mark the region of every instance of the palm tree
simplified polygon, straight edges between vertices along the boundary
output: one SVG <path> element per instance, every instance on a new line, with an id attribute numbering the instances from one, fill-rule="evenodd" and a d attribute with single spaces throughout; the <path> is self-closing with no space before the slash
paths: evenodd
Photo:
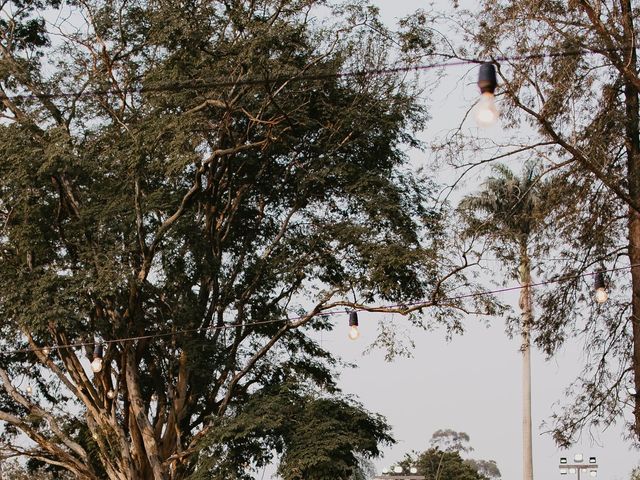
<path id="1" fill-rule="evenodd" d="M 542 230 L 548 207 L 546 203 L 548 184 L 542 180 L 534 162 L 527 162 L 524 166 L 522 175 L 518 176 L 504 165 L 500 164 L 493 167 L 492 175 L 485 181 L 480 192 L 464 197 L 458 208 L 464 220 L 466 237 L 486 240 L 490 249 L 505 262 L 517 265 L 517 277 L 522 286 L 519 303 L 521 314 L 520 330 L 522 339 L 523 413 L 523 480 L 533 480 L 531 406 L 531 372 L 530 339 L 533 322 L 531 285 L 531 264 L 530 253 L 538 233 Z"/>

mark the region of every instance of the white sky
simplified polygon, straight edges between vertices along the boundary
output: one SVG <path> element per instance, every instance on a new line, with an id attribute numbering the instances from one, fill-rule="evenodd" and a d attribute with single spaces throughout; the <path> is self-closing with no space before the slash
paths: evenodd
<path id="1" fill-rule="evenodd" d="M 343 372 L 341 385 L 345 392 L 356 394 L 369 410 L 383 414 L 393 427 L 393 434 L 399 443 L 385 450 L 384 458 L 375 462 L 379 472 L 404 456 L 405 452 L 426 449 L 432 433 L 437 429 L 446 428 L 467 432 L 475 449 L 471 457 L 496 460 L 505 480 L 522 478 L 521 379 L 521 358 L 518 339 L 508 339 L 502 319 L 494 319 L 489 329 L 471 317 L 466 324 L 467 332 L 447 343 L 442 333 L 413 330 L 409 332 L 416 344 L 414 357 L 386 363 L 382 351 L 363 356 L 362 352 L 375 337 L 378 318 L 360 313 L 361 338 L 355 343 L 347 339 L 347 319 L 343 329 L 338 327 L 323 339 L 324 346 L 345 359 L 359 364 L 359 369 Z M 605 432 L 592 432 L 596 438 L 585 432 L 581 443 L 568 451 L 559 451 L 541 424 L 551 416 L 553 403 L 564 399 L 564 391 L 582 367 L 581 345 L 570 344 L 550 361 L 545 361 L 540 352 L 533 351 L 532 392 L 534 436 L 534 477 L 539 480 L 575 480 L 575 475 L 560 476 L 558 468 L 559 457 L 582 453 L 586 456 L 597 456 L 599 467 L 598 478 L 608 480 L 628 480 L 631 469 L 639 463 L 639 454 L 622 441 L 622 427 L 613 427 Z M 476 97 L 476 87 L 471 80 L 459 82 L 460 78 L 468 69 L 450 68 L 442 86 L 433 92 L 430 109 L 433 119 L 426 128 L 425 140 L 434 139 L 428 133 L 441 134 L 462 118 L 470 101 Z M 418 8 L 429 8 L 428 2 L 416 0 L 379 0 L 375 2 L 380 8 L 384 19 L 389 22 Z M 445 10 L 452 3 L 447 0 L 436 0 L 436 6 Z M 480 185 L 467 182 L 468 189 L 474 190 Z M 412 161 L 419 163 L 425 159 L 415 156 Z M 515 304 L 516 297 L 502 298 Z M 402 326 L 402 316 L 394 319 Z"/>

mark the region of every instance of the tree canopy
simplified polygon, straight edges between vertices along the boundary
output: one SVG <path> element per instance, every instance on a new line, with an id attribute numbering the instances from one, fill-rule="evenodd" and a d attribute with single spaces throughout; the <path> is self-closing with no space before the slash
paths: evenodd
<path id="1" fill-rule="evenodd" d="M 451 429 L 441 429 L 433 433 L 429 443 L 430 447 L 422 452 L 413 452 L 406 454 L 404 459 L 399 464 L 406 473 L 412 467 L 416 468 L 418 475 L 424 476 L 426 480 L 488 480 L 492 478 L 499 479 L 501 475 L 495 461 L 491 460 L 471 459 L 463 459 L 462 455 L 474 451 L 470 444 L 470 436 L 464 432 L 457 432 Z"/>
<path id="2" fill-rule="evenodd" d="M 389 31 L 379 22 L 376 9 L 362 1 L 333 6 L 319 0 L 69 2 L 6 0 L 0 18 L 0 318 L 0 419 L 4 424 L 0 446 L 4 456 L 22 456 L 85 479 L 114 479 L 249 478 L 250 472 L 275 457 L 285 478 L 350 478 L 362 458 L 378 455 L 378 443 L 390 441 L 387 424 L 338 391 L 334 377 L 341 362 L 317 343 L 315 332 L 333 328 L 345 308 L 410 313 L 435 304 L 434 321 L 456 323 L 456 310 L 492 312 L 491 305 L 480 299 L 441 301 L 464 281 L 461 263 L 441 251 L 446 241 L 441 213 L 431 207 L 432 182 L 407 170 L 405 148 L 420 146 L 414 135 L 428 117 L 410 76 L 358 74 L 409 60 L 413 44 L 425 49 L 428 37 L 412 37 L 415 25 L 407 22 L 398 33 Z M 102 354 L 101 368 L 91 373 L 88 363 Z"/>
<path id="3" fill-rule="evenodd" d="M 629 1 L 489 1 L 480 2 L 477 10 L 456 12 L 457 25 L 462 25 L 465 41 L 459 47 L 451 45 L 444 54 L 449 57 L 485 59 L 496 64 L 499 81 L 497 96 L 505 132 L 500 139 L 469 138 L 461 128 L 441 145 L 440 153 L 457 164 L 478 165 L 514 157 L 535 162 L 551 193 L 546 199 L 550 214 L 540 231 L 542 251 L 552 260 L 531 266 L 547 281 L 564 280 L 536 290 L 536 343 L 550 356 L 569 338 L 581 338 L 588 356 L 584 370 L 571 388 L 566 407 L 555 413 L 553 430 L 558 443 L 565 446 L 574 441 L 585 426 L 614 423 L 624 418 L 631 404 L 634 418 L 629 430 L 636 439 L 640 437 L 640 397 L 629 398 L 628 388 L 640 391 L 640 279 L 640 192 L 639 186 L 640 150 L 638 89 L 640 82 L 636 49 L 638 6 Z M 605 307 L 593 302 L 593 273 L 604 270 L 611 296 Z"/>

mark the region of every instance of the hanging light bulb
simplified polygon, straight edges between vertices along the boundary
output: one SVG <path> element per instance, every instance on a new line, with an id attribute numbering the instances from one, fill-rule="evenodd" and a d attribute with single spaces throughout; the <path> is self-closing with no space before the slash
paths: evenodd
<path id="1" fill-rule="evenodd" d="M 33 390 L 30 384 L 28 386 L 27 384 L 26 391 L 27 395 L 31 395 L 33 392 Z"/>
<path id="2" fill-rule="evenodd" d="M 98 373 L 102 370 L 103 362 L 103 348 L 102 344 L 97 344 L 94 349 L 93 360 L 91 363 L 91 368 L 94 373 Z"/>
<path id="3" fill-rule="evenodd" d="M 595 298 L 596 302 L 601 304 L 607 301 L 608 297 L 608 293 L 606 289 L 605 283 L 604 276 L 602 272 L 597 272 L 595 275 L 594 287 L 595 289 Z"/>
<path id="4" fill-rule="evenodd" d="M 360 334 L 358 328 L 358 319 L 357 312 L 353 311 L 352 310 L 349 314 L 349 324 L 350 328 L 349 335 L 348 335 L 351 340 L 355 340 L 359 338 Z"/>
<path id="5" fill-rule="evenodd" d="M 114 399 L 116 395 L 116 392 L 112 389 L 110 389 L 107 393 L 107 397 L 110 399 Z"/>
<path id="6" fill-rule="evenodd" d="M 46 347 L 42 348 L 42 353 L 46 356 L 47 356 L 51 353 L 51 349 L 49 347 Z"/>
<path id="7" fill-rule="evenodd" d="M 482 95 L 474 108 L 474 116 L 478 126 L 484 128 L 492 126 L 497 122 L 499 115 L 495 103 L 494 93 L 497 86 L 497 79 L 495 67 L 492 63 L 483 63 L 480 67 L 478 81 L 477 83 Z"/>

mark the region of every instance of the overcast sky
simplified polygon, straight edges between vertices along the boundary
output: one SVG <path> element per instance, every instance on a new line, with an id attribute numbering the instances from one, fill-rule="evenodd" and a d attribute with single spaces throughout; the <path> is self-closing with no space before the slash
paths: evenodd
<path id="1" fill-rule="evenodd" d="M 430 436 L 436 429 L 445 428 L 468 432 L 474 450 L 471 457 L 496 460 L 505 480 L 522 479 L 521 388 L 521 358 L 518 339 L 508 339 L 502 319 L 495 319 L 489 328 L 472 318 L 467 319 L 465 334 L 447 343 L 442 333 L 408 330 L 416 345 L 413 358 L 385 363 L 383 351 L 362 356 L 364 348 L 375 338 L 378 318 L 360 313 L 361 337 L 356 343 L 347 339 L 347 326 L 337 328 L 323 339 L 324 346 L 345 359 L 359 364 L 360 368 L 342 373 L 341 384 L 345 392 L 356 394 L 369 410 L 383 414 L 391 425 L 398 444 L 385 450 L 384 458 L 376 462 L 378 471 L 402 458 L 406 451 L 427 449 Z M 575 453 L 598 457 L 599 469 L 598 478 L 608 480 L 626 480 L 640 457 L 622 439 L 622 426 L 603 432 L 585 432 L 581 443 L 568 451 L 559 451 L 541 424 L 551 416 L 553 403 L 564 399 L 564 392 L 581 368 L 583 357 L 580 344 L 567 346 L 549 362 L 534 350 L 532 373 L 534 476 L 538 480 L 573 479 L 575 475 L 559 476 L 558 465 L 560 456 L 571 456 Z M 435 119 L 427 128 L 427 132 L 442 133 L 463 117 L 469 101 L 477 95 L 473 79 L 458 81 L 468 68 L 447 68 L 446 86 L 432 92 L 431 113 Z M 415 0 L 377 0 L 384 18 L 389 22 L 418 8 L 428 8 L 428 2 Z M 445 9 L 451 4 L 448 0 L 436 0 L 436 6 Z M 388 318 L 401 325 L 407 324 L 401 317 Z M 416 154 L 412 161 L 417 162 L 427 160 Z M 467 187 L 474 189 L 480 185 L 470 182 Z M 502 297 L 513 303 L 517 298 Z"/>

